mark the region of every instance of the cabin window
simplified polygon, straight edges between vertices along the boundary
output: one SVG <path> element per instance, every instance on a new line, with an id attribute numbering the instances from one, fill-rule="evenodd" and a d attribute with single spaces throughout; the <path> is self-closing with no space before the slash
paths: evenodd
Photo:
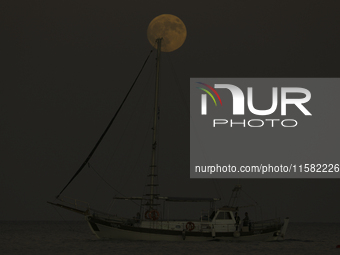
<path id="1" fill-rule="evenodd" d="M 221 220 L 228 219 L 226 220 L 232 219 L 231 213 L 229 212 L 219 212 L 216 218 L 217 220 Z"/>
<path id="2" fill-rule="evenodd" d="M 216 218 L 217 219 L 221 219 L 219 220 L 224 219 L 224 214 L 226 213 L 222 212 L 219 212 L 219 213 Z"/>
<path id="3" fill-rule="evenodd" d="M 225 212 L 225 219 L 232 219 L 230 212 Z"/>

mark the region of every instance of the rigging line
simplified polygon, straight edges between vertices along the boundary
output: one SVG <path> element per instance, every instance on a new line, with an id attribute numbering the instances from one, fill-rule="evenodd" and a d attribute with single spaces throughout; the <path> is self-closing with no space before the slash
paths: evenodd
<path id="1" fill-rule="evenodd" d="M 180 85 L 179 80 L 175 71 L 175 69 L 172 63 L 170 56 L 169 55 L 167 59 L 169 63 L 175 79 L 175 83 L 178 87 L 180 91 L 182 90 Z M 219 197 L 223 200 L 224 200 L 224 197 L 220 187 L 216 181 L 216 180 L 213 179 L 212 181 L 215 189 Z M 179 93 L 183 103 L 189 112 L 190 107 L 187 102 L 184 98 L 183 95 L 186 93 Z M 191 115 L 190 118 L 192 121 Z"/>
<path id="2" fill-rule="evenodd" d="M 159 121 L 158 124 L 158 128 L 157 139 L 156 156 L 157 156 L 156 159 L 155 166 L 156 164 L 155 173 L 158 176 L 155 176 L 155 183 L 158 184 L 159 184 L 159 174 L 161 166 L 160 161 L 160 150 L 162 142 L 161 143 L 161 138 L 160 136 L 162 131 L 161 127 L 161 123 Z M 155 192 L 158 194 L 160 194 L 160 191 L 159 186 L 155 186 Z"/>
<path id="3" fill-rule="evenodd" d="M 82 232 L 74 230 L 71 226 L 72 225 L 68 224 L 66 220 L 64 219 L 55 206 L 52 206 L 64 222 L 70 229 L 71 231 L 75 232 L 82 233 Z"/>
<path id="4" fill-rule="evenodd" d="M 127 182 L 130 180 L 129 178 L 131 175 L 136 169 L 137 164 L 140 158 L 142 151 L 143 151 L 146 140 L 151 129 L 150 126 L 152 122 L 152 115 L 150 115 L 149 121 L 147 127 L 147 131 L 145 135 L 144 139 L 137 158 L 136 157 L 135 163 L 129 172 L 128 173 L 127 166 L 129 164 L 125 163 L 124 166 L 125 164 L 124 172 L 127 172 L 127 174 L 124 182 L 123 183 L 122 181 L 120 186 L 125 187 Z M 141 98 L 145 98 L 144 96 L 145 92 L 148 96 L 151 93 L 149 93 L 152 88 L 153 87 L 149 86 L 149 90 L 145 89 L 142 94 L 141 92 L 139 99 L 138 97 L 138 104 L 141 100 Z M 154 73 L 154 69 L 150 74 L 146 83 L 147 84 L 149 84 L 151 78 Z M 134 135 L 138 132 L 140 132 L 140 127 L 139 129 L 135 129 Z M 142 116 L 146 115 L 147 111 L 143 111 L 144 115 Z M 131 115 L 129 123 L 133 116 L 133 115 Z M 127 162 L 129 158 L 126 158 L 126 160 Z M 135 114 L 137 111 L 134 111 L 134 115 Z M 145 118 L 146 120 L 146 117 L 142 117 Z M 138 105 L 137 103 L 136 106 Z"/>
<path id="5" fill-rule="evenodd" d="M 133 170 L 128 171 L 128 162 L 133 162 L 132 158 L 131 160 L 132 153 L 128 153 L 129 156 L 125 158 L 125 164 L 124 162 L 123 172 L 128 174 L 124 176 L 125 180 L 124 186 L 123 183 L 122 181 L 120 186 L 125 187 L 125 185 L 129 179 L 129 177 L 134 171 L 140 157 L 141 153 L 144 148 L 145 141 L 148 136 L 150 129 L 148 124 L 147 128 L 148 128 L 137 158 L 136 157 L 135 163 L 131 169 Z M 133 134 L 129 137 L 132 137 L 132 140 L 136 140 L 135 138 L 141 131 L 143 127 L 140 124 L 139 128 L 135 128 Z M 144 118 L 142 119 L 147 119 L 146 115 L 147 115 L 148 111 L 144 110 L 140 116 L 138 116 Z M 130 143 L 130 147 L 128 151 L 132 152 L 134 147 L 136 147 L 134 143 Z M 140 95 L 138 99 L 138 103 L 140 102 L 142 98 L 146 99 L 143 93 L 140 93 Z M 149 82 L 151 78 L 154 73 L 154 71 L 153 70 L 150 74 L 150 75 L 146 84 L 149 84 Z M 149 86 L 149 90 L 146 89 L 142 91 L 148 93 L 150 92 L 148 91 L 152 89 L 152 88 L 153 87 Z M 133 114 L 132 114 L 130 118 L 132 119 L 132 117 L 139 111 L 135 110 Z M 152 120 L 153 115 L 150 115 L 150 119 Z M 139 110 L 141 109 L 139 106 Z M 137 108 L 137 103 L 136 106 Z"/>
<path id="6" fill-rule="evenodd" d="M 217 191 L 218 195 L 221 199 L 222 200 L 224 200 L 224 198 L 220 190 L 220 188 L 217 182 L 215 182 L 217 181 L 213 179 L 212 181 L 216 191 Z"/>
<path id="7" fill-rule="evenodd" d="M 160 166 L 159 162 L 160 158 L 160 148 L 162 141 L 161 142 L 162 126 L 162 121 L 160 121 L 161 115 L 162 95 L 163 88 L 164 84 L 164 82 L 162 86 L 162 78 L 165 75 L 161 76 L 162 65 L 164 67 L 162 60 L 163 58 L 164 60 L 164 55 L 163 53 L 161 57 L 160 55 L 159 75 L 158 88 L 158 94 L 157 117 L 156 115 L 157 120 L 156 127 L 155 127 L 157 131 L 156 135 L 156 139 L 155 160 L 154 165 L 157 167 L 154 167 L 154 174 L 157 176 L 154 176 L 154 184 L 159 184 L 159 174 Z M 159 186 L 154 186 L 153 189 L 154 189 L 154 193 L 159 194 L 160 194 L 159 190 Z"/>
<path id="8" fill-rule="evenodd" d="M 122 181 L 120 187 L 126 187 L 127 182 L 132 179 L 129 177 L 131 176 L 133 172 L 135 172 L 137 164 L 138 164 L 141 154 L 144 150 L 144 146 L 147 138 L 149 134 L 149 128 L 148 131 L 146 133 L 138 154 L 135 161 L 134 162 L 133 167 L 129 167 L 130 171 L 128 169 L 128 162 L 132 162 L 133 163 L 132 159 L 130 159 L 131 153 L 129 157 L 126 157 L 123 170 L 124 173 L 126 173 L 128 174 L 124 176 L 124 182 L 122 177 Z M 136 129 L 135 128 L 134 137 L 136 133 L 141 131 L 137 129 Z M 133 145 L 135 144 L 131 143 L 129 151 L 132 151 L 131 147 L 135 146 Z M 152 119 L 152 116 L 151 117 Z"/>
<path id="9" fill-rule="evenodd" d="M 146 59 L 142 67 L 134 81 L 128 92 L 117 111 L 114 116 L 111 120 L 104 132 L 101 136 L 96 144 L 86 159 L 83 163 L 78 170 L 71 179 L 61 191 L 57 196 L 58 199 L 59 197 L 62 193 L 74 179 L 82 170 L 84 167 L 88 162 L 99 145 L 114 121 L 119 112 L 126 100 L 137 81 L 147 62 L 150 56 L 153 51 L 153 49 L 152 49 Z"/>
<path id="10" fill-rule="evenodd" d="M 257 205 L 258 205 L 257 201 L 256 201 L 249 195 L 243 190 L 241 191 L 246 194 L 248 197 L 249 198 L 255 202 L 256 204 Z"/>
<path id="11" fill-rule="evenodd" d="M 171 70 L 173 73 L 175 81 L 175 83 L 179 88 L 180 92 L 182 90 L 180 84 L 179 80 L 175 71 L 175 69 L 172 63 L 170 56 L 166 56 L 168 57 L 166 58 L 168 61 L 170 65 L 171 69 Z M 184 105 L 189 111 L 190 107 L 185 99 L 183 95 L 186 93 L 179 93 Z"/>
<path id="12" fill-rule="evenodd" d="M 148 181 L 149 177 L 147 175 L 149 172 L 149 168 L 146 168 L 145 173 L 146 174 L 145 176 L 144 183 L 147 184 L 148 184 Z M 153 121 L 153 117 L 154 116 L 150 115 L 149 124 L 148 128 L 149 128 L 150 131 L 152 129 Z M 142 193 L 144 197 L 144 194 L 147 192 L 145 191 L 147 186 L 145 185 L 143 189 L 143 193 Z M 146 140 L 147 136 L 146 138 L 145 136 L 145 142 Z M 149 156 L 152 157 L 152 155 Z"/>
<path id="13" fill-rule="evenodd" d="M 124 183 L 122 182 L 123 186 L 122 184 L 121 186 L 125 187 L 127 182 L 131 179 L 129 178 L 131 175 L 136 169 L 137 164 L 140 158 L 142 152 L 144 148 L 145 143 L 149 134 L 150 128 L 148 128 L 148 130 L 145 136 L 141 147 L 137 158 L 133 167 L 132 168 L 132 169 L 128 174 L 126 179 Z M 153 121 L 152 120 L 152 116 L 150 116 L 150 120 L 149 122 Z M 149 126 L 147 127 L 150 127 L 150 123 Z"/>
<path id="14" fill-rule="evenodd" d="M 122 134 L 119 139 L 119 140 L 116 144 L 114 152 L 110 158 L 108 162 L 104 168 L 104 170 L 103 174 L 105 174 L 107 172 L 112 161 L 117 152 L 117 151 L 120 147 L 120 145 L 128 129 L 128 127 L 136 112 L 136 110 L 134 110 L 133 114 L 131 114 L 128 121 L 127 121 Z M 134 107 L 136 109 L 141 100 L 141 98 L 144 98 L 144 94 L 147 94 L 149 90 L 143 89 L 143 91 L 140 95 Z M 94 198 L 100 186 L 100 185 L 99 181 L 96 189 L 92 196 L 92 198 Z M 154 72 L 154 71 L 150 73 L 147 84 L 149 83 L 151 77 Z M 124 183 L 123 188 L 125 185 Z M 127 165 L 126 163 L 125 165 Z"/>
<path id="15" fill-rule="evenodd" d="M 116 189 L 101 176 L 95 169 L 91 164 L 89 164 L 90 168 L 101 178 L 104 182 L 116 192 L 124 197 L 128 197 L 126 196 L 122 193 L 120 192 Z M 134 203 L 138 206 L 140 205 L 138 204 L 132 200 L 128 200 Z"/>
<path id="16" fill-rule="evenodd" d="M 109 206 L 109 208 L 107 212 L 107 214 L 110 214 L 111 207 L 112 207 L 115 201 L 116 200 L 112 200 Z"/>

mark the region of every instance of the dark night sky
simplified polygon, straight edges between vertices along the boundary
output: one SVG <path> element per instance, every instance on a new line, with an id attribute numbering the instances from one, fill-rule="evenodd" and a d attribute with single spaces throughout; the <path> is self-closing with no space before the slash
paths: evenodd
<path id="1" fill-rule="evenodd" d="M 151 48 L 146 37 L 147 26 L 154 17 L 164 13 L 174 14 L 182 19 L 188 30 L 187 41 L 176 52 L 163 54 L 162 77 L 162 118 L 161 134 L 165 134 L 162 144 L 165 152 L 160 155 L 164 172 L 160 175 L 161 191 L 165 195 L 204 196 L 217 196 L 213 186 L 218 185 L 225 198 L 229 198 L 235 180 L 193 180 L 189 180 L 189 111 L 183 103 L 189 99 L 189 77 L 339 77 L 340 18 L 338 13 L 340 5 L 338 1 L 274 1 L 270 0 L 192 1 L 127 1 L 118 4 L 113 1 L 87 1 L 0 1 L 1 64 L 1 86 L 0 101 L 1 131 L 0 220 L 60 220 L 59 216 L 46 201 L 54 198 L 72 176 L 90 151 L 120 104 Z M 144 104 L 147 108 L 152 98 L 152 88 L 142 86 L 149 82 L 153 68 L 154 54 L 130 101 L 131 105 L 123 109 L 118 121 L 108 136 L 114 142 L 104 142 L 91 162 L 111 184 L 128 196 L 140 196 L 143 190 L 145 175 L 148 170 L 149 156 L 142 160 L 144 151 L 140 152 L 138 144 L 144 142 L 135 138 L 148 129 L 149 117 L 137 112 Z M 338 200 L 340 192 L 340 180 L 248 180 L 240 181 L 245 190 L 261 204 L 277 205 L 282 216 L 290 216 L 293 221 L 328 222 L 339 222 L 340 206 Z M 108 205 L 114 192 L 103 185 L 91 169 L 85 168 L 73 184 L 65 191 L 65 195 Z M 131 120 L 132 128 L 125 133 L 126 137 L 121 139 L 125 124 Z M 115 153 L 113 158 L 104 160 L 108 150 Z M 170 98 L 175 98 L 175 104 L 166 106 Z M 105 167 L 112 161 L 113 168 Z M 128 179 L 131 186 L 124 185 Z M 136 115 L 129 115 L 130 110 Z"/>

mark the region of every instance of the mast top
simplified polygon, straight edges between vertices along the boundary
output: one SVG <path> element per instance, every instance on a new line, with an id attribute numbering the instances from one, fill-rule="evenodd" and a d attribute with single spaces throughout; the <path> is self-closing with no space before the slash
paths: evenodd
<path id="1" fill-rule="evenodd" d="M 177 49 L 182 46 L 185 40 L 187 35 L 187 31 L 185 26 L 181 19 L 173 15 L 169 14 L 163 14 L 154 18 L 150 23 L 147 30 L 147 36 L 150 43 L 154 48 L 157 48 L 157 40 L 162 38 L 162 43 L 161 52 L 171 52 Z"/>

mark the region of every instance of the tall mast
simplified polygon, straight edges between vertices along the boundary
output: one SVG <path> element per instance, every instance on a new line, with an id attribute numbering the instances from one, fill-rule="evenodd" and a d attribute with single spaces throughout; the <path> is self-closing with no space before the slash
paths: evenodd
<path id="1" fill-rule="evenodd" d="M 156 157 L 157 139 L 156 141 L 157 135 L 157 130 L 158 108 L 159 86 L 160 72 L 160 68 L 161 46 L 161 42 L 163 38 L 158 38 L 157 40 L 156 38 L 157 48 L 156 69 L 155 89 L 154 110 L 153 132 L 152 147 L 152 158 L 151 165 L 150 182 L 149 187 L 150 185 L 150 195 L 149 193 L 150 199 L 149 206 L 150 210 L 153 207 L 154 203 L 154 198 L 156 194 L 155 193 L 155 187 L 159 185 L 155 183 L 155 177 L 157 177 L 156 168 Z"/>
<path id="2" fill-rule="evenodd" d="M 161 51 L 166 52 L 171 52 L 179 48 L 184 43 L 187 33 L 184 23 L 176 16 L 169 14 L 163 14 L 154 18 L 150 23 L 147 30 L 147 36 L 151 45 L 157 49 L 155 91 L 153 125 L 152 152 L 152 156 L 149 178 L 150 176 L 148 187 L 150 187 L 148 194 L 144 194 L 147 201 L 143 206 L 148 206 L 148 210 L 145 216 L 148 219 L 156 220 L 159 216 L 159 212 L 152 207 L 160 205 L 153 202 L 159 194 L 157 194 L 156 187 L 158 186 L 157 181 L 158 171 L 156 163 L 157 163 L 157 121 L 159 117 L 159 108 L 158 104 L 159 95 L 160 69 Z"/>

